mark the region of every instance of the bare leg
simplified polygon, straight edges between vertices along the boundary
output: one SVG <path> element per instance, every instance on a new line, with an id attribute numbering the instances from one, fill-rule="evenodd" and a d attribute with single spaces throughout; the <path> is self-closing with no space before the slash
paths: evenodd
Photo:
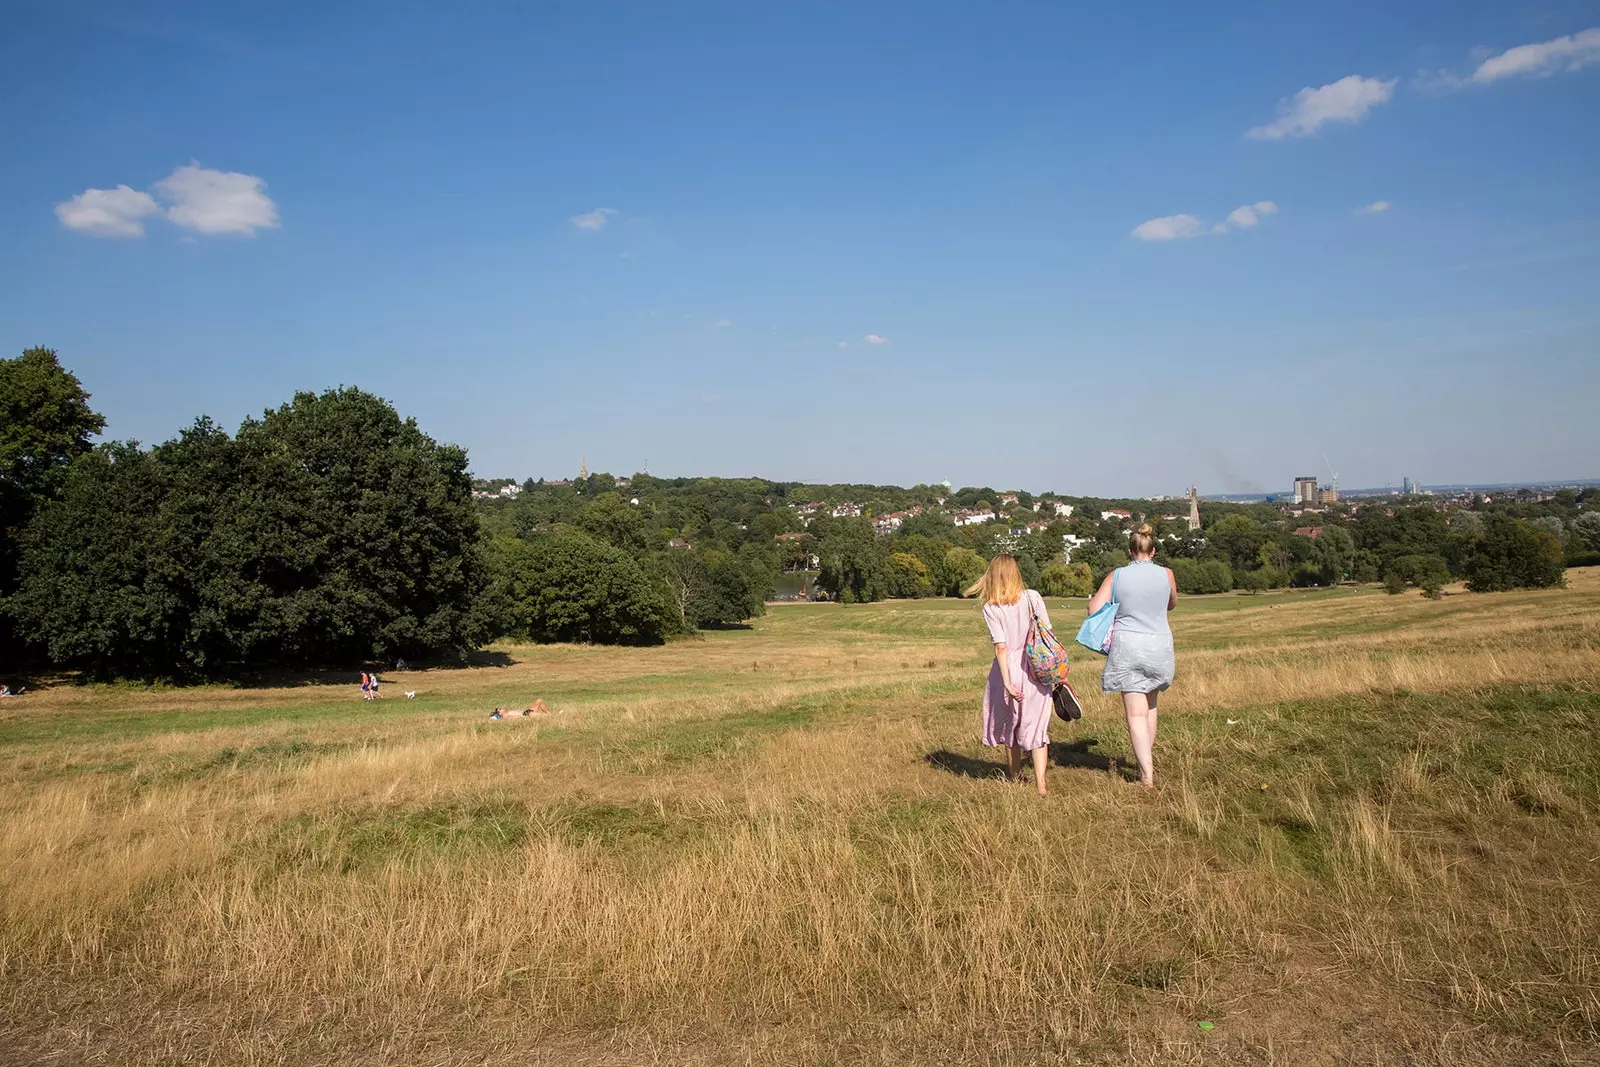
<path id="1" fill-rule="evenodd" d="M 1009 745 L 1008 753 L 1009 770 L 1007 776 L 1007 782 L 1015 782 L 1019 780 L 1021 770 L 1023 749 L 1016 745 Z"/>
<path id="2" fill-rule="evenodd" d="M 1040 796 L 1047 796 L 1046 781 L 1046 771 L 1048 760 L 1048 746 L 1042 746 L 1031 751 L 1037 791 Z"/>
<path id="3" fill-rule="evenodd" d="M 1146 693 L 1124 692 L 1122 695 L 1130 740 L 1139 767 L 1140 783 L 1148 788 L 1154 786 L 1153 756 L 1154 720 Z"/>

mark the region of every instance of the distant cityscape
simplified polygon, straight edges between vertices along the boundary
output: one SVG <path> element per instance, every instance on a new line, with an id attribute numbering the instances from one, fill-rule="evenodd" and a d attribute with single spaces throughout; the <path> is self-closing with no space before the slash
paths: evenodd
<path id="1" fill-rule="evenodd" d="M 1570 479 L 1515 482 L 1423 484 L 1412 476 L 1403 476 L 1399 485 L 1351 489 L 1340 488 L 1336 481 L 1322 483 L 1314 476 L 1295 477 L 1287 494 L 1270 492 L 1203 494 L 1202 499 L 1227 502 L 1273 502 L 1299 505 L 1320 504 L 1394 496 L 1413 496 L 1467 498 L 1477 495 L 1513 492 L 1537 494 L 1551 494 L 1562 489 L 1581 489 L 1600 485 L 1600 479 Z"/>
<path id="2" fill-rule="evenodd" d="M 1577 490 L 1600 485 L 1600 478 L 1488 483 L 1454 483 L 1424 484 L 1414 477 L 1403 474 L 1398 485 L 1349 489 L 1341 488 L 1336 471 L 1326 482 L 1313 475 L 1295 476 L 1287 492 L 1202 493 L 1193 488 L 1182 494 L 1157 494 L 1143 497 L 1045 492 L 1033 495 L 1042 498 L 1075 496 L 1080 499 L 1132 500 L 1142 499 L 1154 502 L 1181 500 L 1188 504 L 1198 500 L 1237 503 L 1275 503 L 1302 507 L 1398 496 L 1414 496 L 1468 499 L 1476 495 L 1515 492 L 1536 497 L 1565 489 Z M 554 487 L 572 486 L 574 480 L 585 481 L 591 476 L 585 460 L 576 479 L 528 479 L 522 483 L 513 478 L 474 479 L 472 496 L 477 499 L 514 498 L 526 487 L 536 483 Z M 993 518 L 974 513 L 957 515 L 956 525 L 965 525 Z M 630 490 L 633 481 L 627 477 L 616 477 L 613 484 L 617 490 Z M 932 484 L 951 491 L 950 480 Z M 833 517 L 844 517 L 851 506 L 847 504 Z M 1070 509 L 1059 514 L 1070 515 Z"/>

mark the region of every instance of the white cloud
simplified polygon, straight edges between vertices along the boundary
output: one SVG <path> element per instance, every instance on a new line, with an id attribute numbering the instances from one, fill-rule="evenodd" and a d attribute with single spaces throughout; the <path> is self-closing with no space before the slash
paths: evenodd
<path id="1" fill-rule="evenodd" d="M 712 324 L 713 328 L 720 329 L 730 328 L 732 324 L 730 320 L 724 318 L 716 321 Z"/>
<path id="2" fill-rule="evenodd" d="M 1378 200 L 1366 205 L 1364 205 L 1356 209 L 1356 213 L 1363 215 L 1371 215 L 1380 214 L 1389 211 L 1392 206 L 1391 202 L 1384 200 Z"/>
<path id="3" fill-rule="evenodd" d="M 70 229 L 100 237 L 138 237 L 144 234 L 143 218 L 160 213 L 160 208 L 149 194 L 120 184 L 114 189 L 89 189 L 55 206 L 55 213 L 63 225 Z"/>
<path id="4" fill-rule="evenodd" d="M 1276 214 L 1279 209 L 1274 201 L 1264 200 L 1252 204 L 1242 205 L 1230 212 L 1226 219 L 1209 226 L 1198 217 L 1186 213 L 1148 220 L 1133 229 L 1132 236 L 1144 241 L 1166 241 L 1198 237 L 1208 234 L 1226 234 L 1232 229 L 1248 229 L 1257 226 L 1261 218 Z"/>
<path id="5" fill-rule="evenodd" d="M 579 229 L 597 231 L 604 229 L 610 218 L 619 214 L 616 209 L 601 207 L 593 211 L 571 217 L 570 222 Z"/>
<path id="6" fill-rule="evenodd" d="M 1227 217 L 1226 223 L 1236 229 L 1246 229 L 1255 227 L 1262 216 L 1269 216 L 1277 213 L 1278 208 L 1274 201 L 1261 201 L 1250 205 L 1243 205 L 1233 210 Z"/>
<path id="7" fill-rule="evenodd" d="M 1199 236 L 1205 231 L 1205 225 L 1197 218 L 1186 213 L 1147 220 L 1133 229 L 1132 236 L 1145 241 L 1165 241 Z"/>
<path id="8" fill-rule="evenodd" d="M 1526 75 L 1547 75 L 1562 70 L 1575 70 L 1600 60 L 1600 26 L 1544 42 L 1518 46 L 1484 60 L 1467 80 L 1473 83 L 1486 84 L 1503 78 Z"/>
<path id="9" fill-rule="evenodd" d="M 1278 118 L 1268 124 L 1250 129 L 1245 136 L 1250 138 L 1272 140 L 1313 135 L 1326 122 L 1359 122 L 1373 108 L 1391 99 L 1398 79 L 1384 80 L 1352 75 L 1315 89 L 1309 87 L 1303 88 L 1290 100 L 1280 101 Z"/>
<path id="10" fill-rule="evenodd" d="M 873 346 L 880 346 L 888 343 L 887 339 L 874 333 L 868 333 L 863 339 L 863 343 Z"/>
<path id="11" fill-rule="evenodd" d="M 260 177 L 241 173 L 220 171 L 191 164 L 177 168 L 171 175 L 155 183 L 156 192 L 170 204 L 165 215 L 175 225 L 204 234 L 232 234 L 252 236 L 260 229 L 275 228 L 280 225 L 276 204 L 264 193 L 265 183 Z"/>
<path id="12" fill-rule="evenodd" d="M 837 347 L 840 349 L 848 349 L 850 346 L 850 342 L 842 340 L 837 343 Z"/>

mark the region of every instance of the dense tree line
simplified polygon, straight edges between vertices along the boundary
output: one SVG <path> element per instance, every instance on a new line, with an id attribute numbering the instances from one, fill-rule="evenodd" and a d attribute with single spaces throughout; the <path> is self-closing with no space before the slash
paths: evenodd
<path id="1" fill-rule="evenodd" d="M 257 667 L 459 655 L 495 635 L 498 621 L 484 611 L 485 566 L 463 450 L 435 442 L 381 399 L 353 388 L 299 396 L 228 434 L 204 417 L 173 440 L 147 450 L 127 441 L 80 449 L 53 462 L 48 490 L 36 499 L 28 522 L 10 542 L 17 559 L 15 583 L 3 606 L 20 634 L 58 665 L 83 667 L 95 674 L 174 677 L 223 675 Z"/>
<path id="2" fill-rule="evenodd" d="M 56 496 L 70 462 L 92 450 L 91 439 L 104 427 L 104 418 L 89 407 L 90 397 L 76 377 L 62 368 L 54 350 L 35 346 L 13 359 L 0 359 L 0 607 L 17 591 L 19 582 L 19 547 L 24 531 L 41 506 Z M 24 653 L 23 641 L 9 612 L 0 611 L 0 659 L 15 661 Z"/>

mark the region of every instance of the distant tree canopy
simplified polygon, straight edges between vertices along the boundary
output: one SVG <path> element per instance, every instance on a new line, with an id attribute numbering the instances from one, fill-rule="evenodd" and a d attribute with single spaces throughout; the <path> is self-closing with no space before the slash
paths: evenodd
<path id="1" fill-rule="evenodd" d="M 463 450 L 434 442 L 384 401 L 353 388 L 297 395 L 292 402 L 244 423 L 232 439 L 206 418 L 152 451 L 117 443 L 79 457 L 67 468 L 58 497 L 44 503 L 22 538 L 20 588 L 9 604 L 25 636 L 44 645 L 56 663 L 80 665 L 99 673 L 154 676 L 211 675 L 257 666 L 457 655 L 491 637 L 474 605 L 484 574 Z"/>
<path id="2" fill-rule="evenodd" d="M 830 523 L 819 538 L 818 552 L 820 568 L 817 584 L 840 601 L 847 603 L 872 601 L 893 595 L 886 569 L 887 555 L 884 546 L 877 537 L 870 522 L 864 519 L 844 519 Z"/>
<path id="3" fill-rule="evenodd" d="M 1565 574 L 1562 546 L 1553 534 L 1524 520 L 1518 520 L 1502 514 L 1486 515 L 1482 536 L 1473 542 L 1467 553 L 1464 570 L 1468 588 L 1475 592 L 1488 592 L 1521 588 L 1546 588 L 1564 584 Z"/>
<path id="4" fill-rule="evenodd" d="M 1050 597 L 1088 597 L 1093 595 L 1092 571 L 1087 563 L 1052 562 L 1043 568 L 1041 574 L 1040 592 Z"/>
<path id="5" fill-rule="evenodd" d="M 572 641 L 632 644 L 659 643 L 667 630 L 667 608 L 657 590 L 638 563 L 626 553 L 575 528 L 562 526 L 526 540 L 504 539 L 497 541 L 493 555 L 494 596 L 501 612 L 499 629 L 506 635 L 534 641 Z"/>

